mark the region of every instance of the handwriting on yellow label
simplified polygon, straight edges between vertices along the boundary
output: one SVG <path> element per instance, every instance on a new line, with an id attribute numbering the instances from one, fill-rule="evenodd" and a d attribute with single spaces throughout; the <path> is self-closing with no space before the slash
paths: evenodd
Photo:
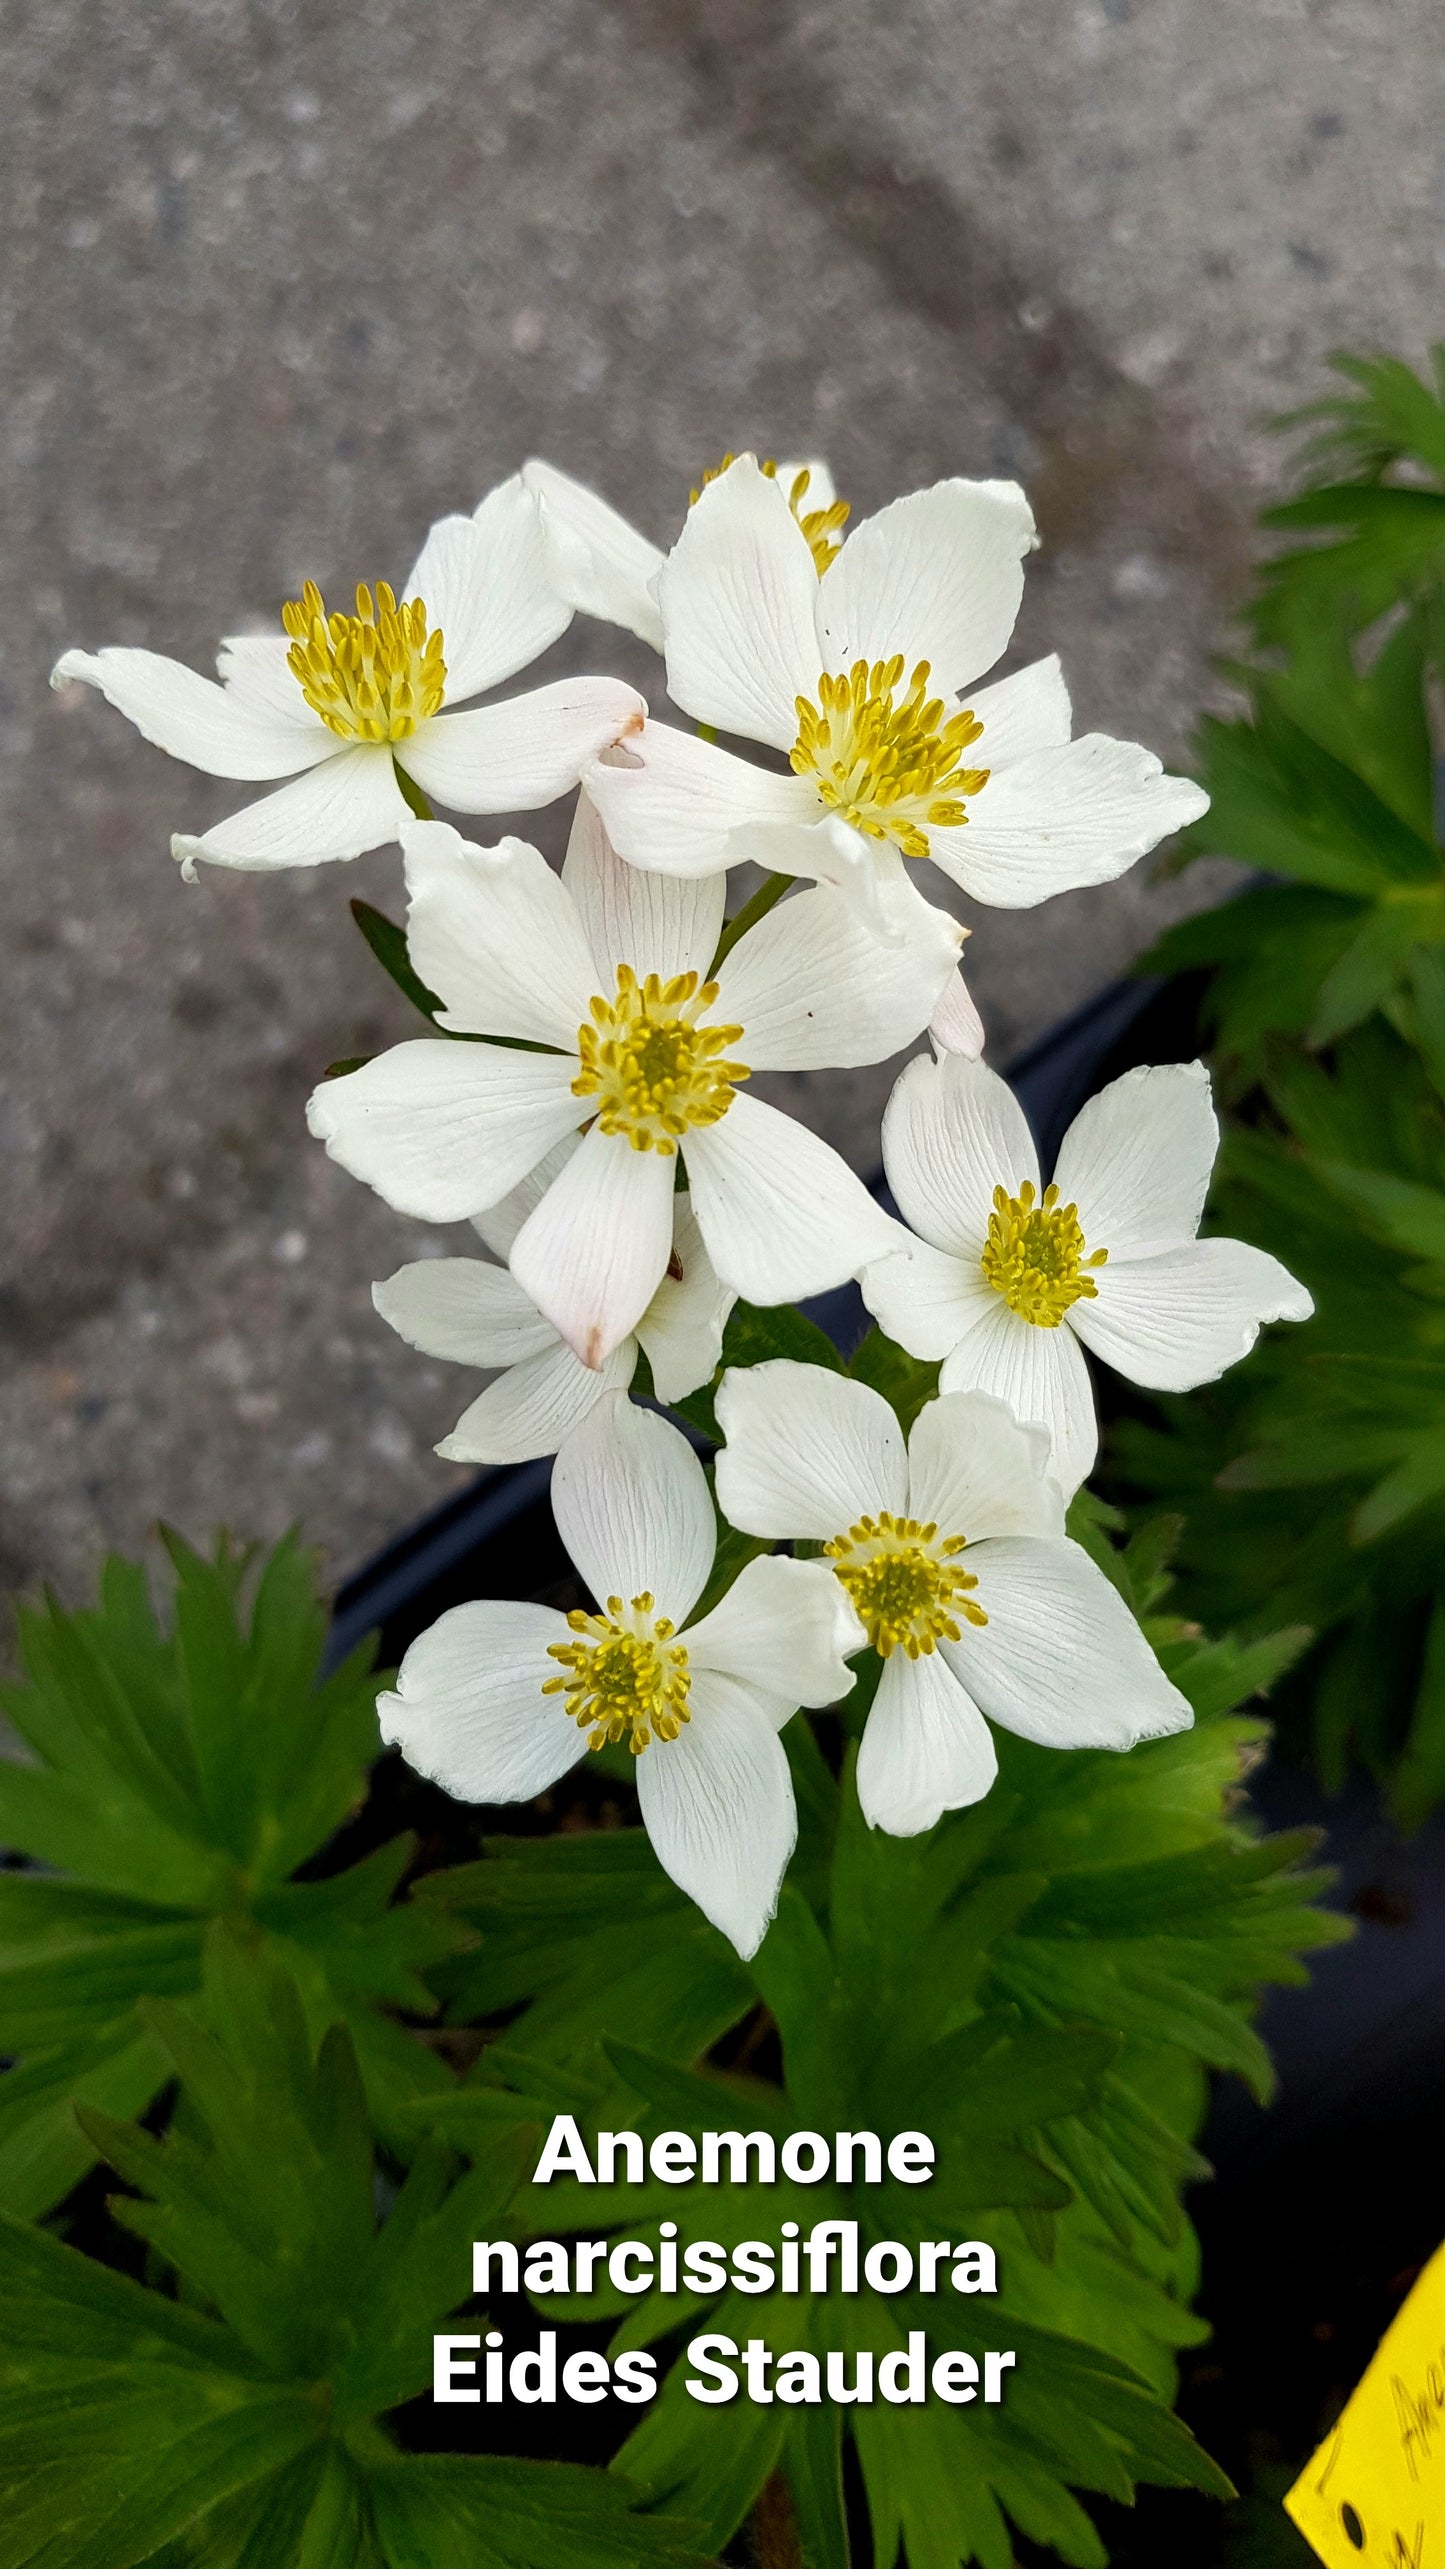
<path id="1" fill-rule="evenodd" d="M 1340 2418 L 1283 2502 L 1289 2514 L 1328 2569 L 1434 2569 L 1445 2561 L 1445 2252 L 1443 2246 L 1423 2271 Z"/>

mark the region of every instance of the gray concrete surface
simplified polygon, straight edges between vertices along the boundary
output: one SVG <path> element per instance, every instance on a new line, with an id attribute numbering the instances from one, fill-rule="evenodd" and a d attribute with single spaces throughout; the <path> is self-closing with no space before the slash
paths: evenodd
<path id="1" fill-rule="evenodd" d="M 413 11 L 391 0 L 35 0 L 0 21 L 5 125 L 0 376 L 6 616 L 0 622 L 4 811 L 0 1582 L 84 1591 L 103 1544 L 138 1545 L 153 1519 L 267 1535 L 299 1516 L 338 1571 L 457 1482 L 428 1450 L 464 1401 L 464 1380 L 407 1353 L 370 1313 L 368 1283 L 419 1248 L 416 1232 L 323 1160 L 300 1114 L 317 1069 L 404 1029 L 345 917 L 350 893 L 395 903 L 395 855 L 312 875 L 177 882 L 166 840 L 219 814 L 228 792 L 165 760 L 93 696 L 48 694 L 47 668 L 65 643 L 140 642 L 206 665 L 222 631 L 267 623 L 299 582 L 403 576 L 423 528 L 536 450 L 598 483 L 661 538 L 676 524 L 689 482 L 728 446 L 826 452 L 859 510 L 945 471 L 1019 474 L 1043 524 L 1019 643 L 1062 649 L 1081 718 L 1180 755 L 1246 571 L 1251 513 L 1278 463 L 1266 416 L 1319 392 L 1332 346 L 1388 344 L 1417 357 L 1440 327 L 1445 164 L 1438 19 L 1420 0 L 730 0 L 546 0 Z M 1144 873 L 1027 916 L 978 916 L 971 963 L 998 1054 L 1100 983 L 1200 886 L 1151 887 Z M 872 1153 L 878 1082 L 812 1087 L 804 1106 L 861 1161 Z M 646 681 L 645 656 L 579 623 L 556 665 L 612 664 Z"/>

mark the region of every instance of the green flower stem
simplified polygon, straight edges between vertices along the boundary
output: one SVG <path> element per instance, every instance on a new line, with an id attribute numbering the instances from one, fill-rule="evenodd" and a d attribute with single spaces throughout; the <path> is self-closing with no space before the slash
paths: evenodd
<path id="1" fill-rule="evenodd" d="M 739 940 L 775 906 L 796 878 L 779 874 L 769 874 L 734 918 L 726 922 L 708 969 L 707 979 L 714 978 L 721 964 Z"/>
<path id="2" fill-rule="evenodd" d="M 394 773 L 400 790 L 413 815 L 420 820 L 429 821 L 435 817 L 427 798 L 420 788 L 395 758 L 393 758 Z"/>

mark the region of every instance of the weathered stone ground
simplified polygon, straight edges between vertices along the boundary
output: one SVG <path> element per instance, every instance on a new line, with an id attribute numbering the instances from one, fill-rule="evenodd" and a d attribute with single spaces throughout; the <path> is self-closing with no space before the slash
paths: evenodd
<path id="1" fill-rule="evenodd" d="M 536 451 L 598 483 L 660 538 L 676 527 L 690 481 L 727 447 L 826 453 L 858 511 L 946 471 L 1019 475 L 1042 523 L 1020 645 L 1062 649 L 1081 718 L 1180 756 L 1245 577 L 1252 512 L 1279 464 L 1267 417 L 1321 392 L 1330 348 L 1389 344 L 1416 358 L 1440 329 L 1445 153 L 1439 21 L 1423 0 L 1103 0 L 545 0 L 416 11 L 385 0 L 34 0 L 0 35 L 6 122 L 0 487 L 10 530 L 0 689 L 4 783 L 0 1581 L 84 1590 L 104 1544 L 138 1545 L 153 1519 L 267 1535 L 299 1516 L 339 1571 L 457 1482 L 428 1450 L 464 1402 L 466 1383 L 404 1350 L 371 1314 L 367 1286 L 423 1244 L 306 1139 L 301 1105 L 320 1066 L 400 1033 L 405 1018 L 349 927 L 349 893 L 397 904 L 395 852 L 314 876 L 175 878 L 167 838 L 219 815 L 230 791 L 169 762 L 85 691 L 49 695 L 47 669 L 66 643 L 143 642 L 206 667 L 221 632 L 268 621 L 299 582 L 403 576 L 423 529 Z M 997 1058 L 1107 978 L 1203 883 L 1150 887 L 1144 868 L 1109 890 L 979 919 L 970 959 Z M 863 1076 L 810 1089 L 805 1109 L 863 1164 L 873 1156 L 881 1081 Z M 557 666 L 608 663 L 649 682 L 643 653 L 579 622 Z"/>

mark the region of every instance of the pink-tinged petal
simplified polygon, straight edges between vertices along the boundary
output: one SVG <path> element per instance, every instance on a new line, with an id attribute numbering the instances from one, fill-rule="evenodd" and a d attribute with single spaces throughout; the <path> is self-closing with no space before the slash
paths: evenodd
<path id="1" fill-rule="evenodd" d="M 1095 1563 L 1073 1541 L 1004 1538 L 980 1545 L 972 1560 L 980 1582 L 973 1599 L 989 1617 L 984 1627 L 965 1626 L 961 1640 L 940 1645 L 945 1657 L 988 1718 L 1046 1747 L 1123 1749 L 1191 1726 L 1193 1715 L 1186 1698 L 1166 1677 L 1124 1600 Z"/>
<path id="2" fill-rule="evenodd" d="M 540 504 L 550 575 L 559 594 L 574 608 L 623 626 L 660 651 L 663 643 L 662 624 L 652 585 L 665 559 L 663 552 L 591 490 L 538 458 L 524 463 L 521 478 Z"/>
<path id="3" fill-rule="evenodd" d="M 576 1762 L 583 1741 L 555 1695 L 543 1695 L 543 1683 L 560 1672 L 548 1649 L 570 1639 L 565 1617 L 549 1607 L 486 1599 L 454 1608 L 412 1643 L 403 1660 L 395 1689 L 377 1698 L 382 1738 L 399 1749 L 410 1765 L 458 1799 L 481 1804 L 527 1801 L 545 1790 Z"/>
<path id="4" fill-rule="evenodd" d="M 434 1449 L 443 1460 L 490 1465 L 511 1464 L 551 1454 L 577 1429 L 606 1394 L 627 1389 L 636 1363 L 636 1341 L 626 1338 L 599 1370 L 587 1369 L 550 1329 L 548 1349 L 509 1366 L 466 1410 L 453 1431 Z"/>
<path id="5" fill-rule="evenodd" d="M 707 875 L 752 856 L 751 832 L 777 823 L 804 829 L 819 815 L 818 799 L 805 778 L 777 776 L 713 744 L 650 719 L 629 736 L 617 757 L 588 768 L 583 781 L 619 854 L 631 864 L 669 875 Z M 807 864 L 786 870 L 811 871 Z"/>
<path id="6" fill-rule="evenodd" d="M 970 897 L 994 907 L 1029 908 L 1061 892 L 1115 879 L 1166 837 L 1201 817 L 1209 798 L 1189 780 L 1165 774 L 1157 758 L 1143 748 L 1099 735 L 1086 735 L 1070 743 L 1030 753 L 999 769 L 969 802 L 969 818 L 962 828 L 929 831 L 931 856 Z"/>
<path id="7" fill-rule="evenodd" d="M 713 1671 L 700 1671 L 692 1687 L 689 1721 L 673 1742 L 653 1741 L 638 1760 L 636 1778 L 643 1821 L 662 1867 L 746 1959 L 757 1949 L 774 1914 L 782 1877 L 796 1838 L 796 1814 L 788 1759 L 772 1722 L 746 1689 Z"/>
<path id="8" fill-rule="evenodd" d="M 719 968 L 719 997 L 709 1015 L 718 1022 L 741 1024 L 744 1031 L 736 1050 L 754 1071 L 850 1067 L 875 1062 L 901 1050 L 921 1033 L 957 958 L 963 931 L 945 913 L 919 901 L 897 941 L 879 940 L 843 893 L 822 888 L 789 897 L 743 936 Z"/>
<path id="9" fill-rule="evenodd" d="M 1037 1153 L 1022 1110 L 1006 1083 L 980 1061 L 949 1053 L 937 1061 L 917 1057 L 901 1073 L 884 1114 L 882 1132 L 884 1162 L 892 1192 L 907 1222 L 926 1242 L 963 1259 L 975 1261 L 982 1255 L 997 1186 L 1014 1196 L 1025 1181 L 1040 1185 Z"/>
<path id="10" fill-rule="evenodd" d="M 852 1279 L 869 1261 L 898 1247 L 898 1229 L 836 1152 L 801 1125 L 765 1103 L 740 1092 L 719 1124 L 691 1130 L 682 1142 L 694 1211 L 718 1275 L 747 1300 L 765 1305 L 809 1297 Z"/>
<path id="11" fill-rule="evenodd" d="M 946 1536 L 962 1535 L 968 1544 L 1003 1535 L 1062 1536 L 1064 1529 L 1064 1502 L 1051 1474 L 1051 1444 L 1043 1428 L 1023 1425 L 1003 1403 L 979 1393 L 947 1393 L 924 1405 L 909 1437 L 909 1513 L 924 1522 L 934 1521 Z"/>
<path id="12" fill-rule="evenodd" d="M 861 1647 L 859 1623 L 830 1565 L 774 1556 L 748 1563 L 721 1600 L 703 1620 L 687 1629 L 685 1640 L 691 1667 L 712 1669 L 738 1680 L 775 1707 L 784 1721 L 802 1704 L 816 1709 L 833 1703 L 849 1691 L 853 1676 L 845 1655 Z"/>
<path id="13" fill-rule="evenodd" d="M 421 1039 L 395 1048 L 354 1072 L 325 1082 L 313 1093 L 307 1108 L 308 1125 L 333 1158 L 402 1211 L 427 1221 L 465 1220 L 503 1196 L 575 1124 L 579 1106 L 570 1087 L 575 1064 L 560 1057 L 440 1039 Z"/>
<path id="14" fill-rule="evenodd" d="M 198 836 L 175 834 L 170 850 L 189 879 L 198 859 L 240 870 L 275 870 L 347 860 L 397 839 L 411 815 L 398 785 L 391 757 L 386 748 L 367 744 L 346 749 Z"/>
<path id="15" fill-rule="evenodd" d="M 607 1134 L 595 1123 L 515 1238 L 509 1263 L 531 1298 L 586 1365 L 597 1366 L 637 1327 L 665 1272 L 672 1245 L 674 1158 L 634 1150 L 626 1136 Z"/>
<path id="16" fill-rule="evenodd" d="M 1057 655 L 1050 655 L 983 689 L 969 689 L 966 703 L 982 726 L 981 737 L 969 747 L 967 763 L 993 771 L 1033 752 L 1065 745 L 1071 738 L 1071 704 Z"/>
<path id="17" fill-rule="evenodd" d="M 502 682 L 536 658 L 569 625 L 572 609 L 551 580 L 539 508 L 518 475 L 489 492 L 473 516 L 450 515 L 432 526 L 410 575 L 403 596 L 423 599 L 430 629 L 441 630 L 446 671 L 445 702 L 450 706 Z"/>
<path id="18" fill-rule="evenodd" d="M 965 1688 L 938 1652 L 912 1659 L 896 1650 L 885 1662 L 858 1754 L 856 1782 L 860 1805 L 869 1825 L 893 1836 L 916 1836 L 932 1828 L 946 1811 L 970 1806 L 988 1794 L 997 1775 L 996 1751 L 988 1727 Z"/>
<path id="19" fill-rule="evenodd" d="M 818 585 L 812 553 L 776 480 L 763 475 L 753 457 L 743 455 L 703 490 L 656 582 L 664 629 L 669 694 L 687 713 L 725 731 L 790 750 L 798 733 L 797 697 L 814 694 L 821 664 L 813 617 Z"/>
<path id="20" fill-rule="evenodd" d="M 1097 1275 L 1097 1299 L 1075 1305 L 1068 1316 L 1086 1347 L 1130 1381 L 1160 1391 L 1184 1391 L 1213 1380 L 1251 1351 L 1262 1325 L 1279 1320 L 1304 1321 L 1313 1313 L 1312 1298 L 1276 1259 L 1249 1244 L 1223 1238 L 1194 1241 L 1154 1256 L 1111 1261 Z"/>
<path id="21" fill-rule="evenodd" d="M 342 745 L 307 708 L 298 688 L 295 692 L 296 713 L 291 719 L 166 657 L 138 649 L 111 646 L 93 654 L 71 649 L 56 664 L 50 681 L 54 688 L 76 680 L 96 689 L 154 745 L 205 773 L 243 782 L 288 777 L 335 756 Z"/>
<path id="22" fill-rule="evenodd" d="M 1067 1502 L 1093 1469 L 1099 1441 L 1089 1373 L 1074 1333 L 1065 1325 L 1050 1329 L 1028 1323 L 999 1296 L 994 1296 L 994 1312 L 984 1316 L 944 1361 L 940 1377 L 942 1392 L 983 1392 L 1004 1403 L 1017 1419 L 1046 1430 L 1052 1449 L 1051 1474 Z"/>
<path id="23" fill-rule="evenodd" d="M 1082 1108 L 1062 1141 L 1054 1173 L 1062 1201 L 1076 1203 L 1089 1248 L 1107 1247 L 1111 1257 L 1148 1255 L 1193 1240 L 1203 1211 L 1220 1139 L 1208 1072 L 1202 1062 L 1138 1067 L 1106 1086 Z"/>
<path id="24" fill-rule="evenodd" d="M 918 661 L 929 662 L 933 686 L 945 699 L 984 674 L 1000 656 L 1011 634 L 1023 591 L 1023 558 L 1036 542 L 1032 512 L 1017 484 L 951 479 L 901 498 L 852 531 L 822 580 L 817 611 L 827 668 L 846 671 L 859 659 L 872 663 L 903 655 L 906 683 Z"/>
<path id="25" fill-rule="evenodd" d="M 513 837 L 487 849 L 468 842 L 448 823 L 408 821 L 401 834 L 409 899 L 407 936 L 410 959 L 424 983 L 446 1003 L 440 1022 L 453 1031 L 482 1033 L 544 1043 L 576 1056 L 579 1026 L 587 1019 L 593 994 L 616 986 L 594 958 L 571 896 L 536 848 Z"/>
<path id="26" fill-rule="evenodd" d="M 721 874 L 681 879 L 625 863 L 611 845 L 600 813 L 585 787 L 578 800 L 561 880 L 575 903 L 602 977 L 596 987 L 610 993 L 614 990 L 616 965 L 627 962 L 641 981 L 655 971 L 663 981 L 692 970 L 705 977 L 722 928 L 726 899 L 726 882 Z M 609 773 L 605 766 L 589 773 Z"/>
<path id="27" fill-rule="evenodd" d="M 396 747 L 400 762 L 426 794 L 454 810 L 479 813 L 539 808 L 575 787 L 590 762 L 645 718 L 646 704 L 636 691 L 609 677 L 581 676 L 562 680 L 508 700 L 468 711 L 444 712 L 420 725 L 414 736 Z"/>
<path id="28" fill-rule="evenodd" d="M 552 1479 L 552 1503 L 559 1535 L 577 1570 L 600 1606 L 614 1593 L 626 1604 L 645 1592 L 653 1595 L 655 1613 L 681 1626 L 700 1595 L 712 1567 L 716 1544 L 716 1521 L 703 1468 L 687 1439 L 670 1423 L 615 1392 L 600 1401 L 559 1452 Z"/>
<path id="29" fill-rule="evenodd" d="M 821 1367 L 778 1358 L 750 1368 L 730 1368 L 719 1387 L 715 1410 L 726 1442 L 715 1463 L 719 1502 L 730 1524 L 746 1532 L 779 1540 L 829 1541 L 845 1533 L 862 1516 L 907 1512 L 908 1478 L 906 1443 L 891 1406 L 873 1389 Z"/>

